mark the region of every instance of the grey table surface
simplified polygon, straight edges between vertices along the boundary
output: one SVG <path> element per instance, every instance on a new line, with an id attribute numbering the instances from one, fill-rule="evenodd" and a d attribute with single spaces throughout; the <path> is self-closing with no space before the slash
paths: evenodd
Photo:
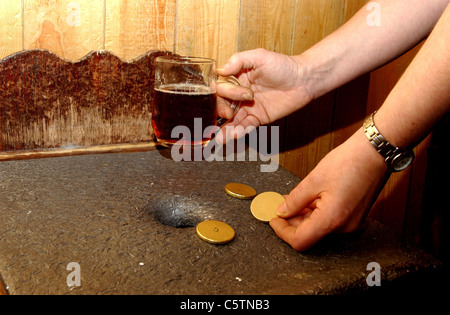
<path id="1" fill-rule="evenodd" d="M 381 287 L 404 277 L 440 269 L 440 263 L 425 252 L 402 241 L 391 231 L 375 221 L 370 221 L 362 233 L 348 237 L 328 237 L 306 253 L 298 253 L 277 237 L 268 224 L 262 223 L 253 218 L 250 212 L 250 201 L 234 199 L 224 192 L 224 186 L 232 181 L 250 184 L 257 192 L 274 191 L 287 195 L 301 180 L 281 167 L 276 172 L 268 173 L 261 172 L 262 161 L 206 162 L 176 162 L 168 158 L 166 149 L 140 153 L 94 155 L 7 162 L 0 163 L 0 272 L 9 294 L 258 294 L 342 294 L 367 291 L 367 264 L 377 262 L 382 268 Z M 204 242 L 196 235 L 195 224 L 209 218 L 226 222 L 235 229 L 236 237 L 230 244 L 214 245 Z M 81 286 L 69 287 L 66 281 L 71 271 L 67 267 L 73 261 L 80 266 Z"/>

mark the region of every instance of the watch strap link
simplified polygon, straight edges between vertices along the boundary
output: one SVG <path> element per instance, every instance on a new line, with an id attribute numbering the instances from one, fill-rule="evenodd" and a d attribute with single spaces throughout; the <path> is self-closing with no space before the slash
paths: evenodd
<path id="1" fill-rule="evenodd" d="M 366 121 L 364 127 L 364 131 L 368 139 L 374 148 L 384 157 L 385 157 L 385 161 L 389 163 L 391 159 L 395 156 L 395 154 L 399 149 L 388 142 L 378 130 L 375 125 L 373 117 L 376 112 L 375 112 L 369 116 L 369 117 Z"/>
<path id="2" fill-rule="evenodd" d="M 397 172 L 403 170 L 411 164 L 414 159 L 414 155 L 413 151 L 393 146 L 390 142 L 386 140 L 376 127 L 374 121 L 374 116 L 376 112 L 374 112 L 364 123 L 364 130 L 365 134 L 369 141 L 372 145 L 380 154 L 384 158 L 386 163 L 391 171 Z"/>

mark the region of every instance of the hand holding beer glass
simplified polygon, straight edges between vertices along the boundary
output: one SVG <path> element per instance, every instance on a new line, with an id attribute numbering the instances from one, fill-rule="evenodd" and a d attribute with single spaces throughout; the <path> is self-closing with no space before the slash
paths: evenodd
<path id="1" fill-rule="evenodd" d="M 177 145 L 189 145 L 195 147 L 205 147 L 213 137 L 216 130 L 224 123 L 223 118 L 218 117 L 217 106 L 217 94 L 216 85 L 222 83 L 229 83 L 240 85 L 238 80 L 234 77 L 218 77 L 216 70 L 216 64 L 214 59 L 194 57 L 165 56 L 156 58 L 155 71 L 155 78 L 152 115 L 152 124 L 158 143 L 163 146 L 170 147 Z M 183 137 L 172 131 L 178 126 L 185 126 L 190 132 L 189 137 Z M 240 102 L 230 102 L 235 115 L 239 109 Z"/>

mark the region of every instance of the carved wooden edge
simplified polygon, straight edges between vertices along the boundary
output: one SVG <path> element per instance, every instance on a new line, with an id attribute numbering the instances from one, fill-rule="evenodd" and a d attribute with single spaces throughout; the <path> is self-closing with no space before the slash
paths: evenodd
<path id="1" fill-rule="evenodd" d="M 77 61 L 68 61 L 47 50 L 38 49 L 19 52 L 0 60 L 0 161 L 67 155 L 88 154 L 85 152 L 128 152 L 155 147 L 153 132 L 151 125 L 151 112 L 153 96 L 154 72 L 154 61 L 160 55 L 173 55 L 167 51 L 151 51 L 131 61 L 124 61 L 109 51 L 93 51 Z"/>

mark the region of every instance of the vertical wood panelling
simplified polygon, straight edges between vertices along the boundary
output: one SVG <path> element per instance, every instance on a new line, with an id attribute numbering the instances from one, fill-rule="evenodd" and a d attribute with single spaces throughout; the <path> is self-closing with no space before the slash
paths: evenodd
<path id="1" fill-rule="evenodd" d="M 209 57 L 217 60 L 218 65 L 222 65 L 231 55 L 237 51 L 237 41 L 239 29 L 239 0 L 178 0 L 175 53 L 185 55 Z"/>
<path id="2" fill-rule="evenodd" d="M 345 3 L 344 23 L 347 21 L 357 12 L 369 1 L 366 0 L 346 0 Z"/>
<path id="3" fill-rule="evenodd" d="M 69 60 L 76 60 L 81 58 L 91 51 L 103 49 L 104 29 L 104 0 L 79 1 L 67 0 L 37 0 L 35 1 L 24 1 L 24 35 L 25 49 L 47 49 Z"/>
<path id="4" fill-rule="evenodd" d="M 21 0 L 2 0 L 0 3 L 0 58 L 3 58 L 11 54 L 23 49 L 22 36 L 23 29 L 22 24 L 22 19 Z"/>
<path id="5" fill-rule="evenodd" d="M 285 144 L 284 151 L 281 157 L 281 164 L 295 174 L 304 178 L 331 149 L 333 118 L 333 113 L 335 98 L 334 92 L 331 92 L 286 118 Z M 345 7 L 345 1 L 341 0 L 330 1 L 324 0 L 299 0 L 297 4 L 295 23 L 293 47 L 292 54 L 299 54 L 309 48 L 342 25 L 344 17 Z"/>
<path id="6" fill-rule="evenodd" d="M 241 0 L 241 10 L 239 40 L 239 51 L 249 50 L 259 48 L 263 48 L 280 53 L 292 55 L 292 40 L 294 35 L 296 0 Z M 285 119 L 281 119 L 271 125 L 279 127 L 280 133 L 280 149 L 284 149 Z M 286 166 L 282 160 L 283 153 L 282 152 L 277 156 L 272 157 L 280 162 L 282 166 Z"/>
<path id="7" fill-rule="evenodd" d="M 301 53 L 335 30 L 343 24 L 345 12 L 345 0 L 335 0 L 331 1 L 327 0 L 299 0 L 297 5 L 295 23 L 295 33 L 293 54 L 297 54 Z"/>
<path id="8" fill-rule="evenodd" d="M 133 59 L 151 50 L 167 50 L 172 51 L 174 47 L 176 11 L 176 0 L 107 0 L 106 4 L 105 19 L 106 17 L 105 36 L 105 48 L 113 52 L 122 59 L 127 60 Z"/>
<path id="9" fill-rule="evenodd" d="M 258 48 L 262 48 L 281 53 L 292 54 L 292 41 L 295 22 L 295 8 L 296 0 L 243 0 L 241 3 L 241 13 L 239 47 L 240 51 Z"/>
<path id="10" fill-rule="evenodd" d="M 370 74 L 366 74 L 337 89 L 334 112 L 332 138 L 331 148 L 335 148 L 341 144 L 362 126 L 366 113 L 366 104 L 368 96 L 368 89 L 370 81 Z M 367 1 L 365 0 L 345 0 L 344 20 L 341 22 L 344 23 L 350 19 L 356 12 L 360 10 Z"/>
<path id="11" fill-rule="evenodd" d="M 217 59 L 219 65 L 223 64 L 233 53 L 261 47 L 285 54 L 300 54 L 342 25 L 365 4 L 368 0 L 0 0 L 0 58 L 21 50 L 39 48 L 47 49 L 66 59 L 77 60 L 93 50 L 107 49 L 125 60 L 131 60 L 151 50 L 168 50 L 185 55 L 199 55 Z M 357 79 L 315 101 L 307 107 L 276 123 L 281 127 L 281 145 L 280 164 L 303 179 L 329 151 L 339 145 L 360 127 L 365 116 L 379 107 L 415 54 L 416 50 L 371 74 Z M 408 171 L 393 175 L 375 205 L 371 215 L 401 231 L 406 223 L 406 232 L 416 238 L 419 222 L 421 197 L 425 174 L 426 160 L 424 156 L 427 146 L 426 142 L 416 148 L 417 162 Z"/>

